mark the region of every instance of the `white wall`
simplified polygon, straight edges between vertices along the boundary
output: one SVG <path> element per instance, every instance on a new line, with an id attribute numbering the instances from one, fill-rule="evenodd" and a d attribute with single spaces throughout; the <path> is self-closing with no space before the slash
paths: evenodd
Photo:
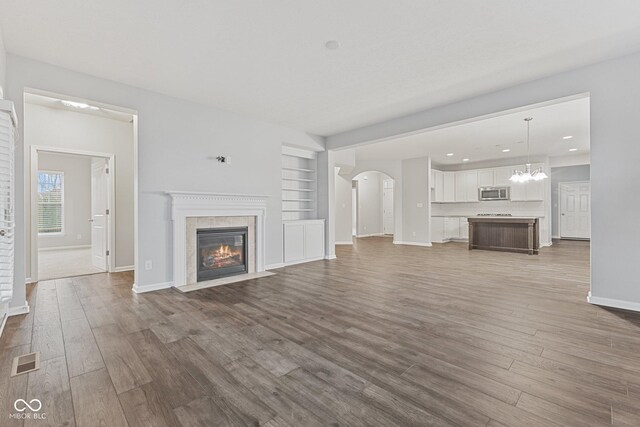
<path id="1" fill-rule="evenodd" d="M 383 234 L 382 211 L 382 199 L 383 177 L 388 178 L 387 176 L 375 171 L 364 172 L 354 178 L 357 183 L 357 236 L 374 235 L 379 235 Z"/>
<path id="2" fill-rule="evenodd" d="M 153 270 L 138 269 L 136 277 L 137 286 L 142 286 L 169 282 L 173 279 L 170 210 L 170 199 L 164 192 L 170 190 L 244 193 L 268 195 L 266 238 L 266 264 L 282 263 L 281 184 L 281 147 L 283 143 L 319 150 L 323 149 L 323 139 L 299 131 L 251 119 L 232 113 L 75 72 L 13 55 L 7 55 L 7 97 L 16 103 L 16 110 L 21 112 L 24 87 L 30 87 L 129 108 L 138 111 L 138 265 L 144 265 L 144 260 L 153 260 Z M 16 188 L 17 226 L 16 254 L 24 253 L 24 157 L 22 141 L 18 139 Z M 25 297 L 24 281 L 25 273 L 24 260 L 18 259 L 16 263 L 16 287 L 14 304 L 23 304 Z M 209 158 L 218 155 L 232 156 L 232 163 L 224 165 Z"/>
<path id="3" fill-rule="evenodd" d="M 128 267 L 134 265 L 134 132 L 132 123 L 88 114 L 27 103 L 24 107 L 24 142 L 27 151 L 32 146 L 41 146 L 72 149 L 115 154 L 115 181 L 116 189 L 115 212 L 115 267 Z M 27 226 L 26 234 L 27 242 L 27 264 L 26 273 L 30 278 L 29 253 L 30 231 Z M 30 215 L 30 205 L 25 210 L 26 216 Z"/>
<path id="4" fill-rule="evenodd" d="M 624 307 L 640 310 L 640 267 L 637 244 L 640 239 L 640 229 L 637 225 L 636 214 L 640 209 L 640 197 L 628 197 L 637 193 L 636 184 L 640 178 L 637 161 L 640 157 L 640 135 L 637 131 L 637 118 L 640 112 L 640 53 L 631 55 L 577 69 L 491 93 L 347 132 L 327 138 L 327 149 L 337 149 L 413 131 L 582 93 L 590 92 L 591 133 L 592 230 L 591 247 L 591 294 L 600 304 Z"/>
<path id="5" fill-rule="evenodd" d="M 91 228 L 88 220 L 91 216 L 91 157 L 85 157 L 49 153 L 41 153 L 38 157 L 38 169 L 45 171 L 55 171 L 64 172 L 64 220 L 63 233 L 50 235 L 42 234 L 38 236 L 38 248 L 54 248 L 76 246 L 85 246 L 91 244 Z"/>
<path id="6" fill-rule="evenodd" d="M 420 158 L 402 160 L 402 179 L 403 183 L 402 198 L 402 208 L 403 228 L 402 241 L 407 243 L 430 244 L 429 224 L 430 212 L 430 160 L 427 156 Z"/>
<path id="7" fill-rule="evenodd" d="M 4 99 L 4 91 L 6 79 L 5 80 L 6 72 L 6 53 L 4 45 L 2 33 L 2 29 L 0 27 L 0 99 Z"/>
<path id="8" fill-rule="evenodd" d="M 336 244 L 347 244 L 352 243 L 352 181 L 349 175 L 342 175 L 338 174 L 339 168 L 336 168 L 335 185 L 335 238 Z"/>

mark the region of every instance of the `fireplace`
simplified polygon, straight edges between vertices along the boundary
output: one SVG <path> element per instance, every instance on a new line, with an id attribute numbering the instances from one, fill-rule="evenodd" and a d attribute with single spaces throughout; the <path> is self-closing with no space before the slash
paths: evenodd
<path id="1" fill-rule="evenodd" d="M 241 274 L 248 272 L 248 227 L 237 227 L 233 228 L 219 228 L 197 229 L 197 252 L 198 256 L 197 277 L 198 282 L 229 276 Z"/>

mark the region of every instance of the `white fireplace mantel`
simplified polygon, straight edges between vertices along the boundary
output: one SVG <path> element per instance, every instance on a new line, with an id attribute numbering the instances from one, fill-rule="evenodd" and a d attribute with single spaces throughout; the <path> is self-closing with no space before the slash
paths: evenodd
<path id="1" fill-rule="evenodd" d="M 174 276 L 173 285 L 177 287 L 189 285 L 187 281 L 186 254 L 186 218 L 191 217 L 228 216 L 254 216 L 256 220 L 256 259 L 255 272 L 261 272 L 265 270 L 265 232 L 267 200 L 269 196 L 238 194 L 218 193 L 184 192 L 173 191 L 165 193 L 171 197 L 172 207 L 171 213 L 173 225 L 173 270 Z"/>

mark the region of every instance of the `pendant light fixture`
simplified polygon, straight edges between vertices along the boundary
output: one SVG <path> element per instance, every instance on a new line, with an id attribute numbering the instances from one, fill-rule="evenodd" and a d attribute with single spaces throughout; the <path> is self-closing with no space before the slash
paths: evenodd
<path id="1" fill-rule="evenodd" d="M 534 118 L 528 117 L 524 119 L 527 123 L 527 162 L 525 165 L 524 170 L 514 170 L 513 174 L 510 179 L 511 182 L 516 183 L 525 183 L 529 181 L 539 181 L 548 178 L 542 167 L 540 167 L 532 171 L 531 169 L 530 154 L 530 123 Z"/>

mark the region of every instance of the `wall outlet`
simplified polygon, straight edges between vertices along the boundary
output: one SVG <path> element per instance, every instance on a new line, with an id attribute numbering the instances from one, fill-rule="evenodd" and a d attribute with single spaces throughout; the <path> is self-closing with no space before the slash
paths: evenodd
<path id="1" fill-rule="evenodd" d="M 145 271 L 146 270 L 152 270 L 153 266 L 152 260 L 146 260 L 144 264 Z"/>

